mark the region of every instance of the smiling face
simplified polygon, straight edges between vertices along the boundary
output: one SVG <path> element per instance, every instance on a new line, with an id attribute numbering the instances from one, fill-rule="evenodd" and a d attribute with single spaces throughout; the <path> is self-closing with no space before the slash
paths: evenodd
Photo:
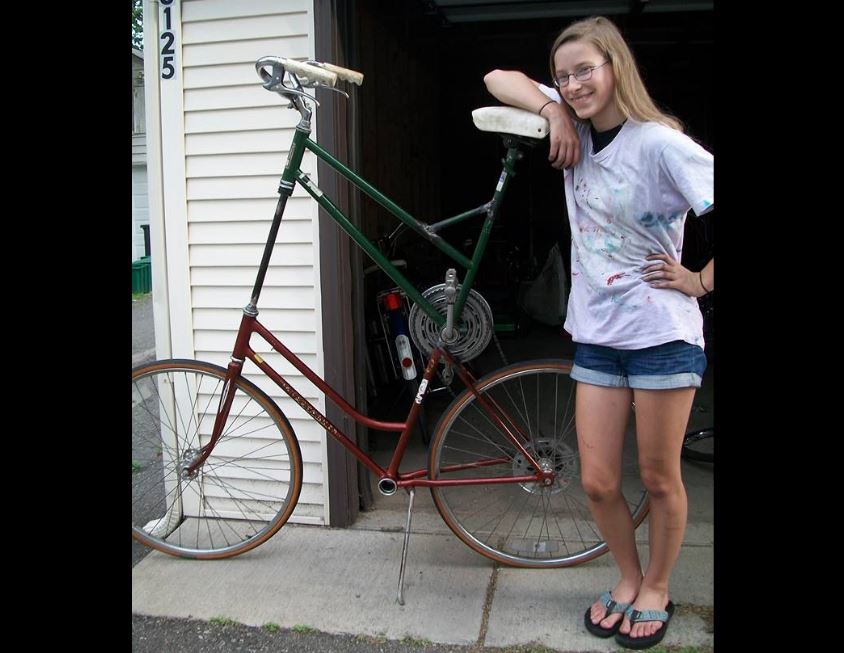
<path id="1" fill-rule="evenodd" d="M 569 74 L 568 85 L 559 89 L 561 96 L 581 120 L 590 120 L 597 131 L 605 131 L 622 123 L 625 117 L 618 108 L 615 98 L 615 82 L 611 63 L 603 64 L 608 61 L 607 57 L 589 41 L 576 40 L 563 43 L 554 54 L 554 66 L 557 79 L 563 79 L 564 75 Z M 573 74 L 588 68 L 594 68 L 589 79 L 585 81 L 578 81 Z"/>

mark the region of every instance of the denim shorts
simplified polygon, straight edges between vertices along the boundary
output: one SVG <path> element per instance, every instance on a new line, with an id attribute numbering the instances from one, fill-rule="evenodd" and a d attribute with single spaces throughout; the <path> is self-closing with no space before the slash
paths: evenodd
<path id="1" fill-rule="evenodd" d="M 570 374 L 571 378 L 581 382 L 608 387 L 626 387 L 644 389 L 665 389 L 701 386 L 702 376 L 708 364 L 703 348 L 680 340 L 655 346 L 633 350 L 621 350 L 599 345 L 577 343 L 573 367 Z"/>

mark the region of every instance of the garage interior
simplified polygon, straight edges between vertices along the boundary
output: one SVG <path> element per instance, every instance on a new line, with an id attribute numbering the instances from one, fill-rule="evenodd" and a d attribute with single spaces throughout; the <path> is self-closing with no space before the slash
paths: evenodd
<path id="1" fill-rule="evenodd" d="M 483 75 L 496 68 L 518 70 L 551 86 L 548 57 L 553 39 L 572 21 L 595 14 L 605 15 L 618 25 L 632 49 L 649 92 L 659 107 L 682 120 L 687 133 L 714 154 L 713 101 L 714 17 L 713 2 L 623 1 L 354 0 L 347 11 L 347 65 L 364 73 L 364 85 L 353 92 L 353 163 L 362 176 L 417 219 L 431 223 L 468 211 L 491 200 L 505 151 L 500 136 L 475 129 L 470 112 L 476 108 L 501 104 L 484 88 Z M 509 363 L 535 358 L 571 358 L 574 346 L 560 324 L 541 323 L 521 309 L 519 299 L 542 269 L 553 246 L 558 243 L 568 284 L 570 241 L 562 188 L 563 174 L 548 165 L 548 139 L 526 153 L 508 190 L 474 286 L 492 307 L 500 351 L 495 340 L 471 363 L 473 375 L 482 375 L 503 365 L 501 351 Z M 359 389 L 366 386 L 366 398 L 356 397 L 356 405 L 376 419 L 402 422 L 410 406 L 415 386 L 403 380 L 391 359 L 382 302 L 375 296 L 395 285 L 378 272 L 363 274 L 371 262 L 366 256 L 355 258 L 364 310 L 358 312 L 357 342 L 367 344 L 356 360 L 367 359 L 366 370 L 356 369 Z M 427 242 L 406 229 L 397 239 L 391 257 L 407 261 L 406 275 L 420 291 L 442 282 L 446 268 L 456 267 L 460 279 L 464 271 Z M 700 269 L 713 254 L 711 213 L 702 219 L 688 216 L 682 262 L 691 269 Z M 444 389 L 431 395 L 425 404 L 425 427 L 414 434 L 401 471 L 427 467 L 425 429 L 430 433 L 451 396 Z M 373 242 L 391 233 L 399 221 L 361 193 L 357 199 L 357 221 Z M 354 527 L 367 527 L 372 509 L 400 512 L 406 509 L 405 492 L 383 498 L 371 478 L 360 486 L 361 513 Z M 445 239 L 469 256 L 484 220 L 477 217 L 441 232 Z M 369 430 L 362 439 L 379 464 L 386 466 L 399 434 Z M 420 493 L 416 513 L 435 510 L 425 491 Z M 392 527 L 402 522 L 398 514 L 387 518 Z"/>

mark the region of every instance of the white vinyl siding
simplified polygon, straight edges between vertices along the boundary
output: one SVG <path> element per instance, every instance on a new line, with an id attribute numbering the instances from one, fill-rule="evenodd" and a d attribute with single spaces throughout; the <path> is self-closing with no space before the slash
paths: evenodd
<path id="1" fill-rule="evenodd" d="M 132 221 L 133 225 L 132 242 L 132 262 L 145 255 L 145 240 L 142 225 L 149 225 L 147 170 L 145 165 L 132 165 Z"/>
<path id="2" fill-rule="evenodd" d="M 144 63 L 139 51 L 133 49 L 132 58 L 133 116 L 132 139 L 132 261 L 136 260 L 145 255 L 144 236 L 141 226 L 149 224 L 147 171 L 146 170 L 147 156 L 145 126 Z"/>
<path id="3" fill-rule="evenodd" d="M 146 165 L 146 145 L 144 133 L 139 135 L 134 135 L 132 139 L 132 165 Z"/>
<path id="4" fill-rule="evenodd" d="M 145 154 L 145 145 L 143 137 L 146 132 L 145 119 L 144 72 L 144 63 L 140 52 L 133 49 L 132 58 L 132 76 L 133 98 L 133 154 L 136 143 L 143 145 Z M 139 134 L 142 137 L 136 139 Z"/>
<path id="5" fill-rule="evenodd" d="M 171 293 L 176 284 L 186 284 L 186 303 L 170 300 L 172 340 L 175 344 L 173 354 L 227 366 L 244 307 L 248 303 L 278 199 L 277 188 L 299 116 L 277 95 L 263 89 L 253 64 L 265 54 L 300 59 L 313 58 L 313 9 L 311 0 L 243 0 L 183 0 L 178 7 L 176 74 L 172 80 L 157 80 L 162 92 L 162 114 L 180 106 L 181 118 L 162 128 L 162 160 L 178 153 L 184 178 L 170 178 L 164 173 L 165 199 L 172 190 L 185 227 L 168 231 L 167 256 L 180 263 L 167 266 L 185 281 L 168 280 Z M 288 202 L 259 301 L 259 320 L 320 376 L 323 363 L 319 273 L 317 207 L 298 186 Z M 289 420 L 300 441 L 304 465 L 304 487 L 291 521 L 327 524 L 326 432 L 248 360 L 244 367 L 245 376 L 273 397 Z M 325 412 L 325 396 L 256 335 L 251 346 L 321 412 Z M 309 154 L 302 165 L 316 182 L 315 159 Z M 180 85 L 181 94 L 164 97 L 167 83 Z M 174 133 L 174 124 L 180 124 L 181 133 Z M 157 2 L 146 5 L 158 10 Z"/>

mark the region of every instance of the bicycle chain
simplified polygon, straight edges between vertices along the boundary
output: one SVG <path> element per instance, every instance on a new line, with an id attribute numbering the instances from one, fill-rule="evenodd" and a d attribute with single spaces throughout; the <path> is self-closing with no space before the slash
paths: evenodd
<path id="1" fill-rule="evenodd" d="M 509 362 L 506 357 L 501 346 L 500 342 L 495 333 L 494 328 L 493 330 L 492 337 L 494 341 L 504 366 L 508 366 Z"/>

